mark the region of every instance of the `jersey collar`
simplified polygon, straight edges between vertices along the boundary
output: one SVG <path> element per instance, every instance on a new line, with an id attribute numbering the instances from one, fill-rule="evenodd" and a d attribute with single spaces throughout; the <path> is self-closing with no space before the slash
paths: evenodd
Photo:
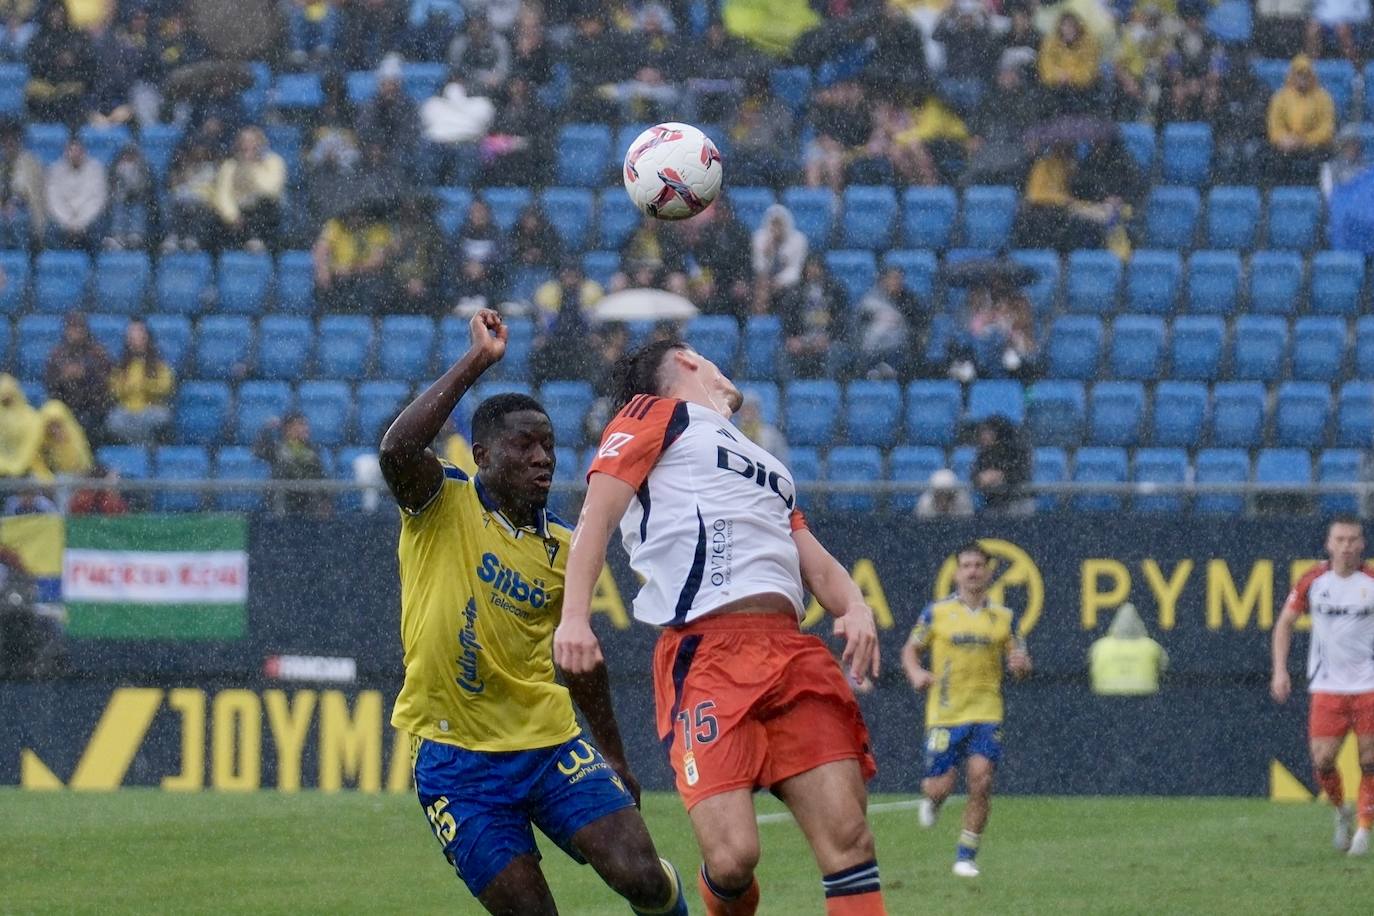
<path id="1" fill-rule="evenodd" d="M 526 531 L 534 532 L 544 539 L 549 539 L 548 518 L 547 509 L 539 509 L 536 514 L 536 522 L 534 526 L 516 526 L 501 510 L 489 493 L 482 481 L 479 474 L 473 478 L 475 491 L 483 508 L 494 518 L 514 537 L 519 538 L 522 533 Z"/>

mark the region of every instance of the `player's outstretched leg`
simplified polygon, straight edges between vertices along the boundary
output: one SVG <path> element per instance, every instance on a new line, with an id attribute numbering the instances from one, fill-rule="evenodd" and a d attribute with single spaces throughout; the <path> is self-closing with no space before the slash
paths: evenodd
<path id="1" fill-rule="evenodd" d="M 853 758 L 824 764 L 778 783 L 772 789 L 791 811 L 811 847 L 821 871 L 828 916 L 886 916 L 873 837 L 866 819 L 867 790 L 859 762 Z"/>
<path id="2" fill-rule="evenodd" d="M 759 839 L 751 789 L 735 789 L 704 798 L 691 807 L 689 815 L 704 860 L 697 878 L 699 889 L 708 916 L 754 916 L 759 907 L 760 891 L 754 872 L 760 857 Z"/>
<path id="3" fill-rule="evenodd" d="M 922 798 L 918 810 L 918 822 L 922 828 L 931 828 L 936 825 L 941 808 L 954 790 L 958 774 L 951 770 L 940 775 L 928 776 L 921 783 Z"/>
<path id="4" fill-rule="evenodd" d="M 1346 851 L 1350 847 L 1355 816 L 1354 809 L 1345 803 L 1343 784 L 1336 761 L 1343 738 L 1313 737 L 1310 746 L 1316 780 L 1335 809 L 1334 826 L 1332 844 L 1339 851 Z"/>
<path id="5" fill-rule="evenodd" d="M 982 833 L 989 817 L 995 765 L 992 761 L 982 755 L 974 754 L 968 758 L 965 771 L 969 800 L 964 812 L 963 825 L 956 852 L 954 873 L 962 877 L 976 877 L 981 873 L 976 863 L 976 858 Z"/>
<path id="6" fill-rule="evenodd" d="M 636 808 L 627 808 L 604 816 L 581 828 L 572 836 L 572 844 L 580 856 L 597 871 L 607 885 L 627 900 L 637 916 L 685 916 L 688 912 L 685 894 L 678 871 L 670 862 L 659 857 L 640 813 Z"/>
<path id="7" fill-rule="evenodd" d="M 1357 734 L 1359 758 L 1361 769 L 1361 778 L 1358 795 L 1358 828 L 1351 840 L 1349 854 L 1353 856 L 1360 856 L 1368 854 L 1371 846 L 1371 833 L 1374 833 L 1374 735 Z"/>
<path id="8" fill-rule="evenodd" d="M 524 854 L 513 859 L 477 894 L 477 898 L 486 910 L 495 916 L 556 916 L 557 910 L 553 897 L 540 868 L 538 854 Z"/>

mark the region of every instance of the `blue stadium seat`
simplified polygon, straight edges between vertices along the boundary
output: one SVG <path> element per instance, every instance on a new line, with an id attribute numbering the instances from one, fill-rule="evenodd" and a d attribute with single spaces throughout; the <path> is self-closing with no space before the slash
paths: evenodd
<path id="1" fill-rule="evenodd" d="M 743 348 L 744 374 L 752 378 L 773 378 L 777 370 L 777 359 L 781 346 L 781 323 L 777 316 L 773 315 L 756 316 L 748 317 L 745 325 Z"/>
<path id="2" fill-rule="evenodd" d="M 1199 193 L 1193 188 L 1157 186 L 1150 193 L 1146 203 L 1145 224 L 1145 243 L 1150 248 L 1186 249 L 1191 247 L 1201 206 Z"/>
<path id="3" fill-rule="evenodd" d="M 1035 311 L 1041 315 L 1053 309 L 1058 299 L 1061 279 L 1061 266 L 1058 254 L 1052 250 L 1038 249 L 1020 249 L 1010 252 L 1010 258 L 1014 263 L 1035 271 L 1035 277 L 1030 284 L 1023 286 L 1022 290 L 1030 300 Z"/>
<path id="4" fill-rule="evenodd" d="M 153 314 L 147 316 L 146 320 L 150 334 L 156 342 L 163 358 L 174 371 L 180 372 L 186 358 L 190 351 L 193 334 L 190 320 L 184 316 L 177 315 Z"/>
<path id="5" fill-rule="evenodd" d="M 1004 416 L 1017 426 L 1024 421 L 1024 394 L 1020 383 L 1006 380 L 982 380 L 973 382 L 969 389 L 968 404 L 966 419 L 973 423 L 992 416 Z"/>
<path id="6" fill-rule="evenodd" d="M 87 316 L 87 324 L 92 337 L 101 345 L 112 360 L 117 362 L 123 356 L 125 330 L 129 319 L 124 315 L 92 314 Z M 5 326 L 0 322 L 0 327 Z"/>
<path id="7" fill-rule="evenodd" d="M 539 393 L 540 401 L 548 412 L 554 429 L 555 441 L 562 444 L 581 448 L 586 442 L 587 435 L 585 421 L 596 395 L 590 384 L 583 381 L 550 381 L 543 386 Z"/>
<path id="8" fill-rule="evenodd" d="M 1235 310 L 1239 300 L 1242 267 L 1239 255 L 1234 252 L 1210 251 L 1196 251 L 1189 257 L 1187 289 L 1189 311 L 1198 314 L 1229 315 Z"/>
<path id="9" fill-rule="evenodd" d="M 807 485 L 823 479 L 821 459 L 818 450 L 812 447 L 794 446 L 789 449 L 789 459 L 788 464 L 799 493 L 798 502 L 805 511 L 825 508 L 825 498 L 810 489 Z"/>
<path id="10" fill-rule="evenodd" d="M 1358 377 L 1364 379 L 1374 379 L 1374 316 L 1363 316 L 1356 321 L 1355 346 L 1355 361 L 1354 374 Z"/>
<path id="11" fill-rule="evenodd" d="M 1287 484 L 1310 484 L 1312 480 L 1312 461 L 1310 452 L 1304 448 L 1266 448 L 1260 450 L 1256 459 L 1254 479 L 1256 483 Z"/>
<path id="12" fill-rule="evenodd" d="M 20 62 L 0 63 L 0 115 L 16 119 L 23 116 L 25 103 L 25 91 L 29 78 L 29 70 L 27 64 Z"/>
<path id="13" fill-rule="evenodd" d="M 310 251 L 283 251 L 278 258 L 276 294 L 276 306 L 279 311 L 308 314 L 314 311 L 314 270 Z"/>
<path id="14" fill-rule="evenodd" d="M 33 379 L 19 381 L 19 385 L 30 405 L 39 405 L 44 404 L 48 400 L 46 390 L 44 385 L 40 380 Z"/>
<path id="15" fill-rule="evenodd" d="M 1208 392 L 1203 384 L 1195 382 L 1163 381 L 1156 386 L 1154 401 L 1152 441 L 1157 446 L 1195 447 L 1201 438 L 1208 407 Z"/>
<path id="16" fill-rule="evenodd" d="M 90 257 L 85 252 L 61 250 L 46 250 L 37 256 L 34 273 L 34 305 L 37 310 L 43 312 L 65 312 L 79 309 L 83 302 L 92 270 Z"/>
<path id="17" fill-rule="evenodd" d="M 540 203 L 552 226 L 561 240 L 566 250 L 576 253 L 585 249 L 589 241 L 593 212 L 593 196 L 591 191 L 583 188 L 571 188 L 556 187 L 543 190 L 539 196 Z"/>
<path id="18" fill-rule="evenodd" d="M 157 479 L 175 481 L 202 481 L 210 477 L 210 460 L 206 449 L 199 445 L 174 445 L 170 446 L 159 446 L 155 451 L 155 475 Z M 154 505 L 157 510 L 166 512 L 199 511 L 204 507 L 205 493 L 192 490 L 163 490 L 156 494 Z"/>
<path id="19" fill-rule="evenodd" d="M 1318 483 L 1330 484 L 1343 483 L 1359 483 L 1363 481 L 1363 451 L 1358 449 L 1331 449 L 1322 452 L 1318 457 L 1317 470 Z M 1319 502 L 1321 510 L 1327 516 L 1342 514 L 1359 514 L 1359 497 L 1354 491 L 1347 493 L 1328 493 L 1321 496 Z"/>
<path id="20" fill-rule="evenodd" d="M 1140 441 L 1144 425 L 1145 411 L 1145 392 L 1142 383 L 1123 381 L 1103 381 L 1093 385 L 1089 398 L 1089 426 L 1088 441 L 1094 445 L 1134 447 Z"/>
<path id="21" fill-rule="evenodd" d="M 1314 67 L 1318 80 L 1331 96 L 1335 109 L 1337 124 L 1343 123 L 1346 119 L 1353 93 L 1353 84 L 1356 74 L 1353 66 L 1348 60 L 1332 59 L 1319 59 L 1314 62 Z"/>
<path id="22" fill-rule="evenodd" d="M 1365 277 L 1365 264 L 1363 255 L 1355 252 L 1339 251 L 1319 251 L 1312 257 L 1311 268 L 1310 299 L 1311 311 L 1317 314 L 1355 316 L 1362 311 L 1362 294 Z"/>
<path id="23" fill-rule="evenodd" d="M 809 100 L 812 83 L 812 74 L 809 68 L 802 66 L 774 67 L 770 72 L 769 82 L 772 93 L 790 109 L 794 115 L 800 115 L 804 110 Z"/>
<path id="24" fill-rule="evenodd" d="M 276 76 L 271 93 L 271 105 L 279 110 L 290 111 L 312 111 L 320 107 L 324 98 L 318 73 L 283 73 Z"/>
<path id="25" fill-rule="evenodd" d="M 50 352 L 60 339 L 62 319 L 55 314 L 24 315 L 17 321 L 17 332 L 18 374 L 20 378 L 42 378 Z"/>
<path id="26" fill-rule="evenodd" d="M 1158 378 L 1164 350 L 1165 327 L 1163 318 L 1150 315 L 1121 315 L 1113 323 L 1110 367 L 1111 377 L 1127 380 L 1152 381 Z"/>
<path id="27" fill-rule="evenodd" d="M 787 383 L 784 409 L 786 433 L 789 443 L 805 446 L 827 446 L 834 439 L 841 406 L 841 392 L 836 382 L 825 380 L 801 380 Z"/>
<path id="28" fill-rule="evenodd" d="M 260 314 L 264 309 L 273 283 L 274 266 L 269 254 L 244 251 L 227 251 L 220 255 L 218 271 L 218 311 L 245 314 Z"/>
<path id="29" fill-rule="evenodd" d="M 69 131 L 66 125 L 58 123 L 39 123 L 28 123 L 25 128 L 25 147 L 45 166 L 50 165 L 62 156 L 69 138 Z"/>
<path id="30" fill-rule="evenodd" d="M 1275 92 L 1282 88 L 1285 82 L 1290 63 L 1289 59 L 1279 58 L 1258 58 L 1253 60 L 1251 65 L 1255 75 L 1271 92 Z"/>
<path id="31" fill-rule="evenodd" d="M 523 381 L 527 379 L 535 338 L 535 325 L 531 319 L 517 316 L 505 318 L 508 334 L 506 357 L 486 373 L 486 377 L 498 380 L 506 379 Z M 426 380 L 429 376 L 427 369 L 419 378 Z M 440 369 L 445 369 L 452 363 L 446 363 Z"/>
<path id="32" fill-rule="evenodd" d="M 1333 443 L 1338 446 L 1368 449 L 1374 446 L 1374 383 L 1366 381 L 1350 381 L 1341 386 L 1336 405 L 1336 429 Z"/>
<path id="33" fill-rule="evenodd" d="M 360 457 L 367 456 L 373 460 L 377 457 L 377 445 L 351 445 L 339 448 L 331 454 L 328 450 L 322 450 L 321 455 L 326 477 L 346 481 L 356 481 L 357 475 L 355 464 Z M 334 506 L 338 512 L 354 512 L 362 509 L 363 490 L 349 489 L 334 495 Z"/>
<path id="34" fill-rule="evenodd" d="M 1270 382 L 1278 379 L 1283 371 L 1288 342 L 1288 326 L 1284 319 L 1271 315 L 1242 315 L 1236 320 L 1231 375 L 1238 380 L 1249 380 Z"/>
<path id="35" fill-rule="evenodd" d="M 1116 311 L 1123 269 L 1120 260 L 1111 252 L 1103 250 L 1076 250 L 1069 255 L 1066 283 L 1066 297 L 1068 309 L 1072 311 L 1096 314 L 1108 314 Z"/>
<path id="36" fill-rule="evenodd" d="M 311 379 L 300 383 L 297 390 L 297 401 L 299 410 L 309 421 L 312 441 L 320 445 L 331 447 L 342 445 L 349 440 L 350 422 L 353 409 L 353 394 L 351 386 L 347 382 L 336 380 Z"/>
<path id="37" fill-rule="evenodd" d="M 958 383 L 951 380 L 912 381 L 906 388 L 906 441 L 915 445 L 947 446 L 954 443 L 963 406 L 963 394 Z"/>
<path id="38" fill-rule="evenodd" d="M 603 289 L 608 287 L 615 275 L 620 269 L 620 254 L 615 251 L 589 251 L 582 256 L 582 268 L 586 278 L 601 285 Z"/>
<path id="39" fill-rule="evenodd" d="M 884 269 L 894 268 L 903 271 L 905 287 L 917 296 L 922 304 L 928 307 L 933 305 L 935 298 L 935 283 L 938 272 L 936 257 L 932 251 L 895 249 L 884 253 L 882 264 Z"/>
<path id="40" fill-rule="evenodd" d="M 1037 447 L 1032 451 L 1032 472 L 1031 479 L 1034 484 L 1062 483 L 1068 481 L 1068 460 L 1064 449 L 1056 447 Z M 1056 511 L 1062 503 L 1062 498 L 1056 494 L 1044 493 L 1036 497 L 1037 509 L 1042 512 Z"/>
<path id="41" fill-rule="evenodd" d="M 237 391 L 237 403 L 236 438 L 240 444 L 251 444 L 271 418 L 280 418 L 291 409 L 294 401 L 290 386 L 285 381 L 248 381 L 240 384 Z"/>
<path id="42" fill-rule="evenodd" d="M 0 269 L 6 281 L 0 285 L 0 314 L 13 314 L 24 309 L 28 300 L 30 273 L 30 265 L 28 253 L 23 251 L 0 251 Z"/>
<path id="43" fill-rule="evenodd" d="M 152 173 L 160 183 L 164 181 L 169 171 L 172 159 L 181 141 L 183 130 L 181 126 L 170 124 L 140 124 L 139 140 L 140 147 Z"/>
<path id="44" fill-rule="evenodd" d="M 254 334 L 252 323 L 247 317 L 235 315 L 210 315 L 199 321 L 195 341 L 195 376 L 204 379 L 228 380 L 239 377 L 248 370 Z"/>
<path id="45" fill-rule="evenodd" d="M 0 365 L 7 366 L 11 366 L 11 355 L 10 350 L 12 343 L 12 331 L 9 321 L 0 321 Z"/>
<path id="46" fill-rule="evenodd" d="M 1093 379 L 1097 374 L 1102 344 L 1103 331 L 1101 319 L 1085 315 L 1065 315 L 1055 320 L 1050 330 L 1047 346 L 1048 373 L 1051 378 L 1074 379 L 1084 381 Z"/>
<path id="47" fill-rule="evenodd" d="M 1285 381 L 1278 386 L 1275 403 L 1273 441 L 1275 445 L 1298 447 L 1310 449 L 1324 445 L 1331 411 L 1331 389 L 1327 383 L 1304 381 Z"/>
<path id="48" fill-rule="evenodd" d="M 438 209 L 436 217 L 439 226 L 444 235 L 452 237 L 461 229 L 467 218 L 473 199 L 472 191 L 464 187 L 437 187 L 433 191 L 438 203 Z"/>
<path id="49" fill-rule="evenodd" d="M 844 190 L 842 198 L 843 212 L 841 227 L 841 242 L 845 247 L 875 250 L 889 247 L 897 211 L 897 198 L 894 190 L 887 186 L 851 185 Z"/>
<path id="50" fill-rule="evenodd" d="M 375 71 L 369 70 L 350 71 L 346 77 L 346 90 L 349 101 L 355 105 L 362 105 L 369 101 L 375 96 L 377 87 L 377 79 Z"/>
<path id="51" fill-rule="evenodd" d="M 1292 378 L 1297 379 L 1329 382 L 1341 373 L 1344 363 L 1347 329 L 1346 322 L 1340 318 L 1329 316 L 1300 317 L 1294 324 L 1293 339 Z"/>
<path id="52" fill-rule="evenodd" d="M 782 202 L 792 214 L 796 228 L 807 236 L 812 251 L 823 251 L 828 248 L 833 229 L 836 204 L 833 193 L 829 189 L 792 186 L 783 191 Z"/>
<path id="53" fill-rule="evenodd" d="M 1223 320 L 1216 316 L 1185 316 L 1175 319 L 1172 338 L 1172 378 L 1186 380 L 1211 380 L 1218 377 L 1222 363 L 1225 338 L 1225 326 Z"/>
<path id="54" fill-rule="evenodd" d="M 884 477 L 882 455 L 875 446 L 849 445 L 831 449 L 826 459 L 826 479 L 835 483 L 877 482 Z M 851 493 L 835 493 L 830 496 L 829 505 L 832 510 L 855 512 L 873 512 L 879 508 L 879 499 L 869 487 L 866 491 Z"/>
<path id="55" fill-rule="evenodd" d="M 1310 251 L 1319 240 L 1322 229 L 1322 203 L 1318 189 L 1314 187 L 1278 187 L 1270 191 L 1267 226 L 1267 248 L 1300 251 Z"/>
<path id="56" fill-rule="evenodd" d="M 411 391 L 410 385 L 404 381 L 390 380 L 365 381 L 357 386 L 357 436 L 359 441 L 376 446 L 385 430 L 395 418 L 408 401 Z"/>
<path id="57" fill-rule="evenodd" d="M 1088 446 L 1078 449 L 1075 455 L 1073 481 L 1080 483 L 1124 483 L 1127 478 L 1127 452 L 1120 448 Z M 1117 512 L 1122 508 L 1123 498 L 1118 495 L 1098 493 L 1076 495 L 1072 504 L 1077 511 L 1096 512 Z"/>
<path id="58" fill-rule="evenodd" d="M 481 198 L 486 201 L 492 212 L 493 220 L 503 233 L 510 233 L 522 211 L 529 207 L 533 200 L 532 192 L 526 187 L 487 187 L 480 191 Z"/>
<path id="59" fill-rule="evenodd" d="M 1250 3 L 1245 0 L 1224 0 L 1211 8 L 1206 17 L 1206 26 L 1209 33 L 1227 46 L 1248 45 L 1253 35 L 1253 15 Z"/>
<path id="60" fill-rule="evenodd" d="M 1150 125 L 1138 122 L 1123 122 L 1118 125 L 1124 145 L 1135 161 L 1141 173 L 1147 175 L 1152 173 L 1154 164 L 1156 140 L 1155 132 Z"/>
<path id="61" fill-rule="evenodd" d="M 460 401 L 454 416 L 459 420 L 458 425 L 459 429 L 470 430 L 472 416 L 478 405 L 490 397 L 502 393 L 511 392 L 535 396 L 534 390 L 527 383 L 508 380 L 486 380 L 480 382 L 472 388 L 469 394 Z M 464 321 L 464 327 L 468 322 Z"/>
<path id="62" fill-rule="evenodd" d="M 281 156 L 285 160 L 288 171 L 288 183 L 294 183 L 303 162 L 302 149 L 301 128 L 291 124 L 272 123 L 264 126 L 264 131 L 267 137 L 269 148 Z"/>
<path id="63" fill-rule="evenodd" d="M 782 421 L 781 402 L 781 396 L 777 383 L 772 381 L 752 380 L 746 380 L 738 383 L 738 387 L 747 399 L 752 399 L 758 402 L 761 415 L 765 422 L 775 426 L 780 426 Z"/>
<path id="64" fill-rule="evenodd" d="M 972 248 L 987 249 L 996 251 L 1007 248 L 1017 211 L 1018 198 L 1014 188 L 1007 186 L 974 186 L 965 189 L 961 214 L 962 245 Z"/>
<path id="65" fill-rule="evenodd" d="M 1168 123 L 1162 131 L 1162 178 L 1165 183 L 1196 187 L 1209 183 L 1211 174 L 1212 135 L 1210 126 L 1204 123 Z"/>
<path id="66" fill-rule="evenodd" d="M 556 158 L 556 178 L 558 185 L 597 188 L 604 186 L 612 168 L 612 138 L 610 129 L 604 125 L 587 123 L 573 123 L 565 126 L 560 130 L 557 142 L 559 154 Z"/>
<path id="67" fill-rule="evenodd" d="M 315 362 L 318 373 L 326 377 L 353 379 L 361 378 L 369 370 L 374 342 L 374 329 L 370 318 L 358 315 L 328 315 L 320 319 L 316 344 Z"/>
<path id="68" fill-rule="evenodd" d="M 1209 192 L 1207 210 L 1207 246 L 1214 249 L 1228 249 L 1247 250 L 1253 247 L 1260 219 L 1261 201 L 1258 189 L 1252 186 L 1218 186 Z"/>
<path id="69" fill-rule="evenodd" d="M 954 189 L 946 186 L 936 187 L 915 187 L 906 189 L 903 193 L 903 225 L 905 244 L 918 249 L 943 250 L 948 246 L 958 207 L 958 202 Z"/>
<path id="70" fill-rule="evenodd" d="M 1219 447 L 1253 448 L 1260 445 L 1264 428 L 1265 404 L 1266 399 L 1264 386 L 1256 382 L 1231 382 L 1216 384 L 1213 394 L 1211 445 Z"/>
<path id="71" fill-rule="evenodd" d="M 1183 265 L 1180 255 L 1173 251 L 1140 250 L 1134 253 L 1127 267 L 1126 292 L 1126 308 L 1133 312 L 1151 314 L 1169 314 L 1174 310 L 1182 283 Z"/>
<path id="72" fill-rule="evenodd" d="M 218 449 L 215 462 L 215 478 L 223 480 L 266 480 L 270 478 L 270 467 L 267 462 L 255 456 L 248 446 L 225 446 Z M 260 509 L 264 502 L 259 490 L 223 490 L 216 495 L 216 506 L 220 511 L 251 512 Z"/>
<path id="73" fill-rule="evenodd" d="M 1250 464 L 1247 452 L 1241 449 L 1203 449 L 1198 452 L 1194 467 L 1194 481 L 1199 484 L 1240 484 L 1249 481 Z M 1236 493 L 1200 493 L 1194 499 L 1194 512 L 1216 515 L 1238 515 L 1244 507 L 1244 495 Z"/>
<path id="74" fill-rule="evenodd" d="M 877 277 L 877 267 L 876 260 L 872 252 L 863 250 L 832 250 L 824 253 L 825 265 L 832 275 L 845 289 L 850 301 L 851 306 L 857 305 L 861 298 L 875 285 Z"/>
<path id="75" fill-rule="evenodd" d="M 1181 484 L 1187 481 L 1189 472 L 1187 452 L 1181 448 L 1142 448 L 1135 452 L 1132 480 L 1138 483 L 1169 484 Z M 1133 503 L 1133 511 L 1151 513 L 1177 513 L 1183 510 L 1184 498 L 1176 494 L 1152 494 L 1148 495 L 1135 495 Z"/>
<path id="76" fill-rule="evenodd" d="M 439 321 L 439 351 L 437 355 L 437 364 L 446 368 L 457 362 L 467 351 L 470 345 L 469 321 L 450 314 Z"/>
<path id="77" fill-rule="evenodd" d="M 738 321 L 732 316 L 722 315 L 704 315 L 691 320 L 686 326 L 686 340 L 698 352 L 713 362 L 727 375 L 731 374 L 740 349 L 740 337 Z"/>
<path id="78" fill-rule="evenodd" d="M 180 383 L 176 392 L 174 418 L 176 437 L 180 442 L 210 444 L 217 443 L 223 434 L 228 417 L 230 401 L 230 390 L 228 385 L 222 382 L 193 380 Z"/>
<path id="79" fill-rule="evenodd" d="M 139 251 L 104 251 L 96 258 L 93 299 L 98 309 L 128 315 L 143 311 L 150 281 L 151 265 L 146 253 Z"/>
<path id="80" fill-rule="evenodd" d="M 618 252 L 625 244 L 644 217 L 624 192 L 619 188 L 610 188 L 602 191 L 599 195 L 597 209 L 598 242 L 601 249 Z M 737 200 L 738 191 L 733 191 L 730 197 L 732 203 Z"/>
<path id="81" fill-rule="evenodd" d="M 746 187 L 731 187 L 726 193 L 726 198 L 738 219 L 752 232 L 761 226 L 766 209 L 777 202 L 777 194 L 771 188 L 744 186 Z M 628 202 L 628 198 L 618 189 L 603 193 L 615 195 Z M 636 225 L 639 218 L 638 210 L 634 210 Z"/>
<path id="82" fill-rule="evenodd" d="M 1072 446 L 1082 443 L 1086 412 L 1084 387 L 1080 381 L 1043 380 L 1036 383 L 1029 391 L 1026 409 L 1026 425 L 1032 442 L 1045 445 Z"/>
<path id="83" fill-rule="evenodd" d="M 1259 251 L 1250 259 L 1249 284 L 1250 305 L 1253 312 L 1286 315 L 1296 312 L 1303 283 L 1304 270 L 1302 257 L 1295 252 Z"/>
<path id="84" fill-rule="evenodd" d="M 129 479 L 148 479 L 151 475 L 151 464 L 147 447 L 140 445 L 108 445 L 98 448 L 95 459 L 106 468 L 114 471 L 121 477 Z"/>
<path id="85" fill-rule="evenodd" d="M 162 255 L 157 266 L 155 285 L 156 305 L 160 312 L 188 315 L 198 313 L 204 305 L 206 292 L 210 288 L 213 278 L 213 264 L 209 254 L 202 252 L 176 252 Z M 313 278 L 313 264 L 310 268 Z"/>
<path id="86" fill-rule="evenodd" d="M 429 377 L 436 335 L 435 323 L 429 317 L 414 315 L 388 315 L 381 318 L 378 351 L 378 372 L 383 378 L 400 379 L 416 382 Z M 528 334 L 525 341 L 524 352 L 511 353 L 510 338 L 515 328 L 508 325 L 507 355 L 502 364 L 508 359 L 523 363 L 528 357 Z M 522 329 L 529 330 L 529 321 L 521 320 Z"/>
<path id="87" fill-rule="evenodd" d="M 932 474 L 945 466 L 945 455 L 942 449 L 931 446 L 898 446 L 889 452 L 889 479 L 895 482 L 927 482 Z M 919 500 L 919 492 L 894 492 L 889 502 L 890 511 L 897 513 L 909 513 L 914 511 Z"/>
<path id="88" fill-rule="evenodd" d="M 80 128 L 79 135 L 90 156 L 98 161 L 108 169 L 121 151 L 127 146 L 134 142 L 129 127 L 122 125 L 108 125 L 104 126 L 86 125 Z"/>
<path id="89" fill-rule="evenodd" d="M 849 383 L 845 391 L 845 408 L 846 442 L 852 445 L 890 447 L 897 442 L 901 431 L 903 407 L 900 387 L 896 381 L 857 380 Z"/>

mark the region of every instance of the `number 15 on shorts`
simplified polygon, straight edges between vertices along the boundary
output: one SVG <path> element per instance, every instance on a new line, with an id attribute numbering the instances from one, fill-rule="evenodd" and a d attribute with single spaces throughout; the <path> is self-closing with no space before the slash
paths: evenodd
<path id="1" fill-rule="evenodd" d="M 715 706 L 714 701 L 703 701 L 690 710 L 684 710 L 678 713 L 677 720 L 681 723 L 684 753 L 682 758 L 683 776 L 689 786 L 697 784 L 699 777 L 693 748 L 694 743 L 704 745 L 711 743 L 719 736 L 718 723 L 711 711 Z"/>

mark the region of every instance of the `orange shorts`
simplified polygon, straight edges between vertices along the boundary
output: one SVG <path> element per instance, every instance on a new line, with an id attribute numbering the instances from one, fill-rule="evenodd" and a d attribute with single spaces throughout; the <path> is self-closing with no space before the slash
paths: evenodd
<path id="1" fill-rule="evenodd" d="M 668 752 L 679 792 L 688 810 L 702 799 L 731 790 L 766 788 L 831 761 L 858 759 L 866 780 L 876 773 L 867 730 L 854 695 L 829 648 L 817 637 L 800 633 L 795 618 L 782 613 L 735 613 L 705 618 L 678 629 L 664 631 L 656 646 L 654 666 L 658 733 Z"/>
<path id="2" fill-rule="evenodd" d="M 1312 693 L 1310 699 L 1309 737 L 1314 738 L 1343 738 L 1350 730 L 1361 736 L 1374 736 L 1374 691 L 1356 694 Z"/>

